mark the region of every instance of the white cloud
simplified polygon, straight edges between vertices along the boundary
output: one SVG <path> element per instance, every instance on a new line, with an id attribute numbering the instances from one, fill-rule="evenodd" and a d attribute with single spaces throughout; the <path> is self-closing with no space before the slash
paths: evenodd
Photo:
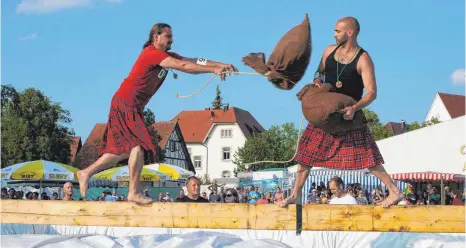
<path id="1" fill-rule="evenodd" d="M 91 2 L 96 0 L 21 0 L 15 11 L 18 13 L 33 13 L 40 14 L 49 13 L 71 8 L 88 6 Z M 104 2 L 113 3 L 120 3 L 124 0 L 103 0 Z"/>
<path id="2" fill-rule="evenodd" d="M 28 40 L 34 40 L 38 38 L 39 36 L 39 34 L 37 33 L 33 33 L 28 35 L 27 35 L 19 38 L 19 40 L 23 41 Z"/>
<path id="3" fill-rule="evenodd" d="M 452 83 L 456 85 L 465 84 L 466 76 L 466 74 L 465 69 L 457 69 L 450 75 Z"/>

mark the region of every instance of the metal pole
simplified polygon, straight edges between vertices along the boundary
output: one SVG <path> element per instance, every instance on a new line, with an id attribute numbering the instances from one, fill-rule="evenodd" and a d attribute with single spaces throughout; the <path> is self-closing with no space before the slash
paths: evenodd
<path id="1" fill-rule="evenodd" d="M 444 185 L 443 178 L 443 174 L 441 174 L 441 205 L 445 205 L 445 198 Z"/>

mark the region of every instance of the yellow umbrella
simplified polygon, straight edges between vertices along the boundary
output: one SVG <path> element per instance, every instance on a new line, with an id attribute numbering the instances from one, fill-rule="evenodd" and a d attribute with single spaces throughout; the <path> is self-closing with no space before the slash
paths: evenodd
<path id="1" fill-rule="evenodd" d="M 66 164 L 65 164 L 43 160 L 33 161 L 25 162 L 9 166 L 1 170 L 1 179 L 24 180 L 77 180 L 76 174 L 78 169 Z"/>
<path id="2" fill-rule="evenodd" d="M 161 163 L 162 164 L 156 163 L 155 164 L 145 165 L 144 168 L 150 169 L 166 174 L 170 176 L 172 180 L 185 179 L 191 176 L 194 176 L 194 173 L 185 169 L 182 168 L 174 165 Z"/>
<path id="3" fill-rule="evenodd" d="M 91 178 L 101 179 L 105 179 L 113 181 L 129 181 L 130 176 L 129 173 L 129 167 L 127 166 L 120 166 L 122 167 L 117 167 L 106 170 L 96 174 Z M 140 180 L 143 181 L 151 181 L 168 180 L 168 175 L 165 175 L 156 171 L 149 169 L 143 168 L 141 174 Z"/>

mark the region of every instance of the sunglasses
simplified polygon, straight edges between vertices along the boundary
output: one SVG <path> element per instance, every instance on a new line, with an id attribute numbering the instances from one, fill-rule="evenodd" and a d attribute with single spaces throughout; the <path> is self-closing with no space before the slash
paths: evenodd
<path id="1" fill-rule="evenodd" d="M 229 193 L 225 195 L 227 196 L 225 197 L 232 197 L 234 195 L 230 193 Z"/>

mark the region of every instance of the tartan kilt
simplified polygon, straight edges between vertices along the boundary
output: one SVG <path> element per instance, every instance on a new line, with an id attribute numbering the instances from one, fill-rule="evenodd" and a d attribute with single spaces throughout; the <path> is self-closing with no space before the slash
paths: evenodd
<path id="1" fill-rule="evenodd" d="M 99 157 L 105 153 L 109 153 L 117 155 L 124 153 L 130 153 L 133 148 L 139 145 L 144 150 L 145 156 L 150 156 L 152 160 L 156 158 L 156 150 L 151 137 L 143 121 L 143 111 L 131 105 L 126 101 L 117 97 L 113 97 L 104 134 L 99 146 Z"/>
<path id="2" fill-rule="evenodd" d="M 334 133 L 328 133 L 319 128 L 317 128 L 309 123 L 300 140 L 297 153 L 293 160 L 304 166 L 315 167 L 323 167 L 332 169 L 351 170 L 359 170 L 377 166 L 384 163 L 383 158 L 370 132 L 369 128 L 365 126 L 362 128 Z"/>

